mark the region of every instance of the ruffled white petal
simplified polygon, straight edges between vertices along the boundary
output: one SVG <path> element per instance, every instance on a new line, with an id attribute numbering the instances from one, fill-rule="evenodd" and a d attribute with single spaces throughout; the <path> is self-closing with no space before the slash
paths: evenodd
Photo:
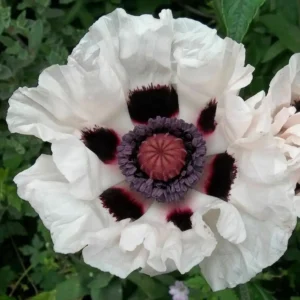
<path id="1" fill-rule="evenodd" d="M 248 281 L 263 269 L 277 261 L 283 255 L 287 248 L 288 240 L 296 224 L 296 217 L 290 212 L 285 219 L 277 220 L 278 215 L 274 214 L 269 215 L 268 220 L 260 220 L 248 214 L 242 210 L 239 210 L 245 226 L 247 235 L 245 241 L 239 244 L 233 244 L 221 237 L 213 227 L 212 221 L 215 215 L 209 214 L 203 219 L 211 226 L 218 241 L 218 245 L 210 257 L 204 259 L 204 261 L 200 264 L 201 270 L 206 279 L 214 291 L 223 289 L 229 287 L 231 288 Z"/>
<path id="2" fill-rule="evenodd" d="M 20 133 L 28 135 L 34 135 L 40 138 L 44 141 L 49 141 L 56 139 L 63 138 L 69 134 L 78 134 L 77 129 L 72 126 L 75 124 L 66 124 L 62 121 L 61 121 L 54 115 L 41 105 L 44 101 L 48 103 L 52 102 L 48 92 L 40 88 L 28 88 L 19 88 L 12 96 L 9 101 L 9 107 L 7 117 L 8 128 L 13 133 Z M 59 103 L 58 98 L 56 102 Z"/>
<path id="3" fill-rule="evenodd" d="M 265 93 L 262 91 L 245 101 L 245 103 L 251 111 L 252 115 L 252 120 L 250 125 L 244 136 L 247 138 L 258 139 L 267 134 L 271 131 L 271 125 L 272 121 L 271 112 L 271 106 L 269 102 L 265 100 Z"/>
<path id="4" fill-rule="evenodd" d="M 253 66 L 245 66 L 245 50 L 243 46 L 227 38 L 223 40 L 216 36 L 215 30 L 207 29 L 202 25 L 197 25 L 197 22 L 189 20 L 188 23 L 195 22 L 195 27 L 200 29 L 193 33 L 193 38 L 188 34 L 184 37 L 185 30 L 175 33 L 174 44 L 174 56 L 176 63 L 176 81 L 179 98 L 179 105 L 182 118 L 190 122 L 195 122 L 200 112 L 210 100 L 216 100 L 219 106 L 224 107 L 222 99 L 226 93 L 230 93 L 237 94 L 240 89 L 250 83 L 252 79 Z M 181 26 L 186 24 L 179 18 Z"/>
<path id="5" fill-rule="evenodd" d="M 203 216 L 210 211 L 216 211 L 216 216 L 215 221 L 216 227 L 220 235 L 224 238 L 228 240 L 233 243 L 239 243 L 246 239 L 246 234 L 243 222 L 238 210 L 229 202 L 229 203 L 212 196 L 205 195 L 196 191 L 192 191 L 190 194 L 194 196 L 189 196 L 186 201 L 187 205 L 192 208 L 193 211 L 197 211 L 199 213 Z"/>
<path id="6" fill-rule="evenodd" d="M 246 238 L 246 234 L 241 216 L 235 207 L 230 204 L 213 197 L 208 196 L 194 191 L 190 191 L 185 202 L 175 206 L 167 206 L 163 204 L 154 203 L 142 218 L 132 223 L 122 231 L 120 242 L 120 247 L 125 251 L 136 251 L 143 248 L 147 249 L 149 255 L 142 271 L 151 276 L 178 270 L 182 273 L 189 271 L 192 267 L 200 263 L 206 257 L 210 256 L 216 245 L 214 237 L 208 225 L 203 221 L 202 216 L 206 214 L 210 211 L 215 211 L 217 215 L 216 224 L 219 234 L 229 241 L 234 244 L 243 242 Z M 166 218 L 169 210 L 189 208 L 194 212 L 191 218 L 192 224 L 192 228 L 183 232 L 171 222 L 167 222 Z"/>
<path id="7" fill-rule="evenodd" d="M 298 99 L 300 92 L 300 54 L 294 54 L 291 58 L 288 65 L 283 68 L 279 71 L 277 73 L 271 81 L 269 91 L 267 97 L 270 97 L 272 100 L 272 108 L 273 112 L 277 112 L 279 107 L 280 108 L 289 106 L 292 100 Z"/>
<path id="8" fill-rule="evenodd" d="M 293 205 L 298 204 L 294 200 L 294 183 L 286 175 L 287 163 L 283 154 L 278 148 L 276 138 L 265 134 L 261 137 L 258 131 L 253 131 L 249 137 L 242 137 L 229 147 L 228 153 L 234 157 L 237 173 L 230 190 L 228 201 L 223 203 L 235 208 L 240 219 L 240 224 L 243 224 L 245 230 L 244 239 L 239 240 L 234 243 L 232 239 L 226 238 L 225 234 L 220 231 L 220 216 L 216 210 L 207 210 L 203 219 L 213 231 L 218 242 L 214 251 L 210 257 L 204 259 L 200 266 L 205 277 L 214 291 L 234 286 L 248 281 L 263 269 L 277 261 L 283 254 L 287 247 L 288 240 L 295 226 L 296 222 Z M 233 215 L 231 220 L 235 220 L 236 227 L 240 226 L 237 217 Z M 255 113 L 251 123 L 259 124 Z M 227 228 L 230 223 L 225 220 L 222 229 Z M 209 169 L 205 167 L 204 172 L 209 174 Z M 205 185 L 205 175 L 202 184 Z M 234 229 L 228 232 L 236 232 Z M 201 189 L 201 182 L 199 188 Z"/>
<path id="9" fill-rule="evenodd" d="M 79 66 L 52 66 L 41 73 L 39 80 L 39 87 L 30 89 L 24 88 L 18 90 L 11 98 L 7 121 L 11 131 L 27 134 L 32 134 L 46 141 L 50 141 L 54 143 L 52 147 L 55 163 L 70 183 L 70 188 L 73 194 L 84 199 L 92 199 L 100 194 L 105 189 L 120 182 L 124 179 L 120 172 L 115 165 L 104 165 L 80 140 L 82 130 L 87 128 L 92 129 L 96 126 L 113 129 L 121 136 L 133 128 L 128 112 L 121 84 L 112 70 L 100 57 L 97 62 L 98 69 L 87 72 Z M 101 68 L 98 67 L 101 62 Z"/>
<path id="10" fill-rule="evenodd" d="M 224 118 L 220 117 L 220 119 L 218 124 L 217 124 L 216 128 L 213 133 L 204 136 L 204 138 L 206 142 L 206 154 L 207 156 L 225 152 L 228 147 L 229 143 L 229 141 L 226 136 L 226 128 L 222 126 L 224 121 Z M 219 118 L 215 118 L 218 119 L 219 119 Z"/>
<path id="11" fill-rule="evenodd" d="M 298 157 L 300 141 L 299 126 L 300 128 L 300 117 L 296 110 L 296 107 L 293 107 L 294 103 L 298 102 L 300 98 L 300 54 L 296 54 L 291 57 L 288 65 L 281 69 L 277 73 L 270 83 L 270 87 L 267 95 L 261 102 L 261 106 L 264 106 L 264 110 L 261 110 L 260 115 L 264 118 L 268 117 L 271 118 L 271 130 L 272 134 L 278 137 L 278 147 L 285 155 L 288 162 L 288 171 L 293 173 L 295 169 L 300 167 L 300 161 Z"/>
<path id="12" fill-rule="evenodd" d="M 63 175 L 60 173 L 55 165 L 51 156 L 42 155 L 33 167 L 19 174 L 15 179 L 18 189 L 19 196 L 28 201 L 39 214 L 46 227 L 50 230 L 54 245 L 54 250 L 63 253 L 71 253 L 76 252 L 84 248 L 83 253 L 84 260 L 89 264 L 98 268 L 104 271 L 108 271 L 121 277 L 125 277 L 132 271 L 145 265 L 147 251 L 143 248 L 139 249 L 140 252 L 134 251 L 126 253 L 119 245 L 121 231 L 128 226 L 130 219 L 125 219 L 118 222 L 101 203 L 98 197 L 93 200 L 88 201 L 83 201 L 72 195 L 69 190 L 69 185 Z M 121 184 L 120 187 L 127 187 Z"/>
<path id="13" fill-rule="evenodd" d="M 61 66 L 55 65 L 44 70 L 39 77 L 39 85 L 35 88 L 21 88 L 15 92 L 9 101 L 10 105 L 8 112 L 7 120 L 10 131 L 26 134 L 32 134 L 46 141 L 51 141 L 66 137 L 69 134 L 81 137 L 81 130 L 87 127 L 92 129 L 95 125 L 113 128 L 113 129 L 122 134 L 130 130 L 133 126 L 129 117 L 125 98 L 121 84 L 111 67 L 100 57 L 98 60 L 98 69 L 88 72 L 77 66 Z M 99 67 L 101 61 L 101 69 Z"/>
<path id="14" fill-rule="evenodd" d="M 29 169 L 24 171 L 16 176 L 14 180 L 18 188 L 18 195 L 25 200 L 29 201 L 32 206 L 38 213 L 46 227 L 50 230 L 54 245 L 54 250 L 63 253 L 73 253 L 78 251 L 87 245 L 87 237 L 88 233 L 97 231 L 108 224 L 110 218 L 104 211 L 99 209 L 99 199 L 92 200 L 87 203 L 77 199 L 69 193 L 68 184 L 55 165 L 51 156 L 41 155 L 33 166 Z"/>
<path id="15" fill-rule="evenodd" d="M 134 244 L 127 245 L 128 250 L 124 248 L 122 242 L 122 232 L 135 223 L 128 218 L 116 222 L 116 218 L 113 216 L 114 222 L 105 228 L 95 232 L 93 232 L 88 235 L 88 245 L 83 251 L 83 257 L 85 262 L 103 271 L 106 271 L 122 278 L 126 277 L 132 272 L 137 269 L 144 267 L 149 254 L 145 247 L 136 247 L 134 243 L 137 243 L 139 232 L 135 231 L 130 239 Z M 114 188 L 121 189 L 127 193 L 133 198 L 135 202 L 143 207 L 143 210 L 146 214 L 152 202 L 152 201 L 144 198 L 141 194 L 131 190 L 126 182 L 122 182 L 122 183 L 115 185 Z M 104 209 L 108 212 L 110 208 L 113 213 L 113 207 Z M 121 202 L 119 206 L 123 206 Z"/>
<path id="16" fill-rule="evenodd" d="M 182 231 L 171 222 L 167 222 L 167 206 L 155 202 L 149 209 L 143 217 L 128 226 L 122 233 L 120 244 L 121 248 L 125 251 L 135 251 L 142 248 L 147 249 L 148 253 L 146 264 L 142 272 L 153 276 L 154 275 L 179 270 L 182 274 L 188 271 L 193 267 L 198 264 L 207 256 L 211 254 L 215 246 L 215 241 L 211 232 L 202 220 L 201 215 L 195 213 L 192 217 L 192 229 Z"/>
<path id="17" fill-rule="evenodd" d="M 125 180 L 124 177 L 119 169 L 117 165 L 107 165 L 101 162 L 97 156 L 91 151 L 79 140 L 75 137 L 69 135 L 69 138 L 57 141 L 52 144 L 53 159 L 57 167 L 69 182 L 69 191 L 75 196 L 85 200 L 93 199 L 97 197 L 105 190 Z"/>
<path id="18" fill-rule="evenodd" d="M 240 139 L 236 143 L 231 145 L 228 150 L 228 153 L 233 156 L 236 161 L 239 171 L 246 175 L 251 181 L 259 183 L 273 183 L 281 179 L 285 176 L 287 168 L 287 163 L 284 154 L 278 149 L 276 139 L 270 136 L 266 135 L 259 139 L 247 138 Z"/>
<path id="19" fill-rule="evenodd" d="M 131 272 L 144 266 L 148 255 L 146 248 L 141 248 L 131 251 L 124 251 L 119 245 L 120 233 L 123 227 L 128 224 L 128 220 L 124 220 L 119 223 L 96 234 L 91 235 L 89 239 L 89 245 L 83 249 L 83 258 L 86 263 L 103 271 L 106 271 L 125 279 Z"/>
<path id="20" fill-rule="evenodd" d="M 125 89 L 133 89 L 151 84 L 169 85 L 171 77 L 171 62 L 170 58 L 171 54 L 172 34 L 172 17 L 170 11 L 166 11 L 161 14 L 162 20 L 156 19 L 150 15 L 143 15 L 138 17 L 127 14 L 123 9 L 116 9 L 115 11 L 99 19 L 90 29 L 90 30 L 74 50 L 69 60 L 70 64 L 75 61 L 86 68 L 91 68 L 90 64 L 95 54 L 100 52 L 115 69 L 116 73 L 123 83 Z"/>
<path id="21" fill-rule="evenodd" d="M 300 215 L 300 197 L 299 192 L 294 198 L 294 204 L 293 202 L 294 206 L 296 215 L 299 219 Z"/>
<path id="22" fill-rule="evenodd" d="M 243 99 L 239 97 L 232 93 L 227 93 L 220 102 L 222 103 L 221 107 L 217 106 L 216 119 L 215 117 L 216 124 L 216 128 L 213 132 L 209 134 L 204 136 L 206 143 L 207 151 L 206 155 L 212 155 L 225 152 L 230 144 L 243 137 L 246 133 L 250 126 L 253 121 L 254 115 L 253 111 L 249 107 L 244 101 Z"/>

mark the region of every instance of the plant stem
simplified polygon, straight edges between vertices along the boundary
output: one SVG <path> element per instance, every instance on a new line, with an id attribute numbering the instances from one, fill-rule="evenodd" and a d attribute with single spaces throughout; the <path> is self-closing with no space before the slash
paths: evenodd
<path id="1" fill-rule="evenodd" d="M 34 290 L 36 295 L 38 294 L 38 290 L 32 281 L 28 273 L 31 269 L 32 266 L 31 266 L 26 269 L 21 257 L 18 250 L 12 237 L 11 238 L 11 242 L 16 253 L 18 259 L 24 271 L 20 278 L 19 279 L 16 285 L 12 291 L 11 294 L 14 292 L 17 286 L 21 281 L 24 277 L 25 276 L 27 276 L 27 278 Z"/>
<path id="2" fill-rule="evenodd" d="M 238 286 L 239 293 L 240 297 L 240 300 L 251 300 L 251 299 L 248 287 L 247 288 L 247 284 L 242 284 Z"/>
<path id="3" fill-rule="evenodd" d="M 25 276 L 27 276 L 30 271 L 31 270 L 33 266 L 31 264 L 22 274 L 16 283 L 14 287 L 10 293 L 9 296 L 11 297 L 14 293 L 17 288 Z"/>

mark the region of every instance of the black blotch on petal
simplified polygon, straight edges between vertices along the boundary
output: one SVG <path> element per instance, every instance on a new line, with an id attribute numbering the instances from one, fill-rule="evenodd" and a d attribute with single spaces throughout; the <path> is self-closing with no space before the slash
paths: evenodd
<path id="1" fill-rule="evenodd" d="M 131 119 L 136 122 L 141 123 L 147 123 L 150 118 L 155 118 L 158 116 L 165 117 L 169 118 L 175 115 L 179 110 L 178 97 L 176 90 L 172 87 L 166 86 L 159 86 L 161 85 L 153 86 L 152 84 L 147 87 L 143 87 L 129 92 L 128 108 Z"/>
<path id="2" fill-rule="evenodd" d="M 235 165 L 235 161 L 233 157 L 227 153 L 217 154 L 213 161 L 212 166 L 210 177 L 207 183 L 206 188 L 206 193 L 212 196 L 217 197 L 225 201 L 229 201 L 228 200 L 230 193 L 232 183 L 233 183 L 236 176 L 237 170 Z"/>
<path id="3" fill-rule="evenodd" d="M 193 212 L 189 209 L 186 209 L 182 210 L 175 210 L 170 213 L 167 217 L 167 221 L 170 222 L 170 221 L 174 223 L 181 231 L 185 231 L 191 229 L 192 227 L 191 217 L 193 214 Z"/>
<path id="4" fill-rule="evenodd" d="M 142 205 L 137 202 L 131 195 L 130 193 L 121 188 L 117 188 L 113 187 L 106 190 L 100 195 L 100 198 L 104 207 L 108 209 L 109 213 L 113 216 L 119 221 L 129 218 L 132 220 L 136 220 L 140 218 L 143 214 L 143 209 Z"/>
<path id="5" fill-rule="evenodd" d="M 201 112 L 197 122 L 198 129 L 203 133 L 206 134 L 212 133 L 215 129 L 217 125 L 215 118 L 217 106 L 217 104 L 216 100 L 211 100 Z"/>
<path id="6" fill-rule="evenodd" d="M 296 100 L 293 105 L 296 109 L 296 113 L 299 113 L 300 111 L 300 100 Z"/>
<path id="7" fill-rule="evenodd" d="M 297 182 L 295 189 L 295 193 L 298 193 L 300 190 L 300 184 L 298 183 Z"/>
<path id="8" fill-rule="evenodd" d="M 96 127 L 93 129 L 87 129 L 82 132 L 82 139 L 86 146 L 97 155 L 99 159 L 105 163 L 109 163 L 116 159 L 117 146 L 119 145 L 119 139 L 117 135 L 113 130 L 101 127 Z"/>

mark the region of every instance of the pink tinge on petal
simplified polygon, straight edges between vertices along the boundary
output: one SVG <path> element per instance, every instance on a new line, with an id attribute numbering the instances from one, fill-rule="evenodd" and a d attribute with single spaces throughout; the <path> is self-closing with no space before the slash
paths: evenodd
<path id="1" fill-rule="evenodd" d="M 295 125 L 300 124 L 300 113 L 295 113 L 295 114 L 290 116 L 286 122 L 283 127 L 286 128 L 288 128 Z"/>
<path id="2" fill-rule="evenodd" d="M 274 135 L 278 134 L 282 129 L 282 128 L 287 126 L 286 125 L 289 121 L 290 118 L 292 118 L 295 112 L 295 108 L 293 107 L 287 107 L 289 108 L 283 107 L 274 117 L 272 127 L 272 131 Z"/>
<path id="3" fill-rule="evenodd" d="M 117 148 L 120 143 L 120 137 L 113 129 L 95 126 L 94 128 L 90 129 L 84 129 L 82 132 L 82 139 L 84 143 L 91 151 L 95 153 L 102 162 L 106 164 L 116 164 L 117 162 L 116 156 L 117 152 Z"/>
<path id="4" fill-rule="evenodd" d="M 287 142 L 292 143 L 299 145 L 300 143 L 300 124 L 296 124 L 296 125 L 290 127 L 281 134 L 278 136 L 284 139 L 286 139 Z"/>

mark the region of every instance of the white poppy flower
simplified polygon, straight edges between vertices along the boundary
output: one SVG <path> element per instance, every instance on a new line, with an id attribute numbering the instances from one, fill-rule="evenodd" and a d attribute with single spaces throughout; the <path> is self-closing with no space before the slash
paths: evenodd
<path id="1" fill-rule="evenodd" d="M 278 144 L 283 150 L 288 160 L 289 168 L 294 169 L 298 169 L 300 165 L 300 54 L 296 54 L 291 57 L 288 65 L 281 69 L 277 73 L 270 83 L 270 88 L 265 100 L 270 105 L 272 117 L 272 133 L 277 136 Z"/>
<path id="2" fill-rule="evenodd" d="M 99 19 L 82 39 L 69 58 L 68 65 L 51 67 L 42 71 L 37 88 L 20 88 L 11 96 L 7 119 L 10 131 L 31 134 L 52 143 L 52 156 L 42 155 L 31 168 L 19 174 L 15 179 L 20 197 L 30 202 L 51 232 L 56 252 L 75 252 L 83 248 L 83 257 L 88 264 L 122 277 L 137 269 L 152 275 L 178 270 L 185 273 L 198 264 L 214 290 L 231 287 L 248 280 L 265 267 L 275 262 L 285 251 L 288 239 L 295 225 L 295 218 L 291 211 L 293 188 L 285 176 L 286 161 L 272 136 L 252 139 L 245 138 L 254 123 L 259 123 L 256 111 L 237 96 L 239 89 L 251 83 L 253 67 L 245 65 L 245 48 L 230 39 L 221 39 L 216 35 L 216 31 L 189 19 L 173 19 L 170 11 L 163 11 L 158 20 L 149 15 L 137 17 L 127 15 L 124 10 L 119 9 Z"/>
<path id="3" fill-rule="evenodd" d="M 270 84 L 269 90 L 266 97 L 262 91 L 245 102 L 252 111 L 255 107 L 256 115 L 255 119 L 259 122 L 253 122 L 250 127 L 251 129 L 251 135 L 262 135 L 271 132 L 275 137 L 278 148 L 284 153 L 287 163 L 287 172 L 290 176 L 291 181 L 294 183 L 296 193 L 299 194 L 299 184 L 295 184 L 300 181 L 300 121 L 300 54 L 294 54 L 290 59 L 289 64 L 277 72 Z M 294 198 L 296 214 L 300 217 L 300 205 L 299 196 Z"/>

